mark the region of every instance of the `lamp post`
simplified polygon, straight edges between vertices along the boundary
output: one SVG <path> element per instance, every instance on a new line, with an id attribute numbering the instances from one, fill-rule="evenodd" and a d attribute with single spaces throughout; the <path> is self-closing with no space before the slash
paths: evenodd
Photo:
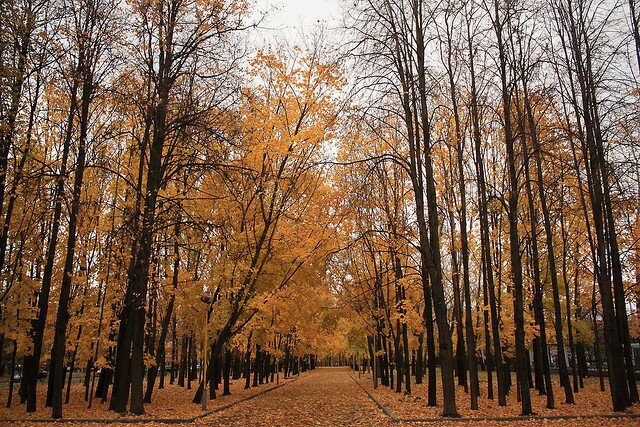
<path id="1" fill-rule="evenodd" d="M 202 406 L 202 410 L 207 410 L 207 401 L 208 397 L 207 382 L 207 360 L 208 340 L 208 336 L 209 314 L 211 306 L 213 303 L 213 297 L 210 292 L 203 292 L 200 297 L 201 301 L 208 305 L 207 306 L 205 311 L 204 338 L 203 361 L 203 391 L 201 400 Z"/>

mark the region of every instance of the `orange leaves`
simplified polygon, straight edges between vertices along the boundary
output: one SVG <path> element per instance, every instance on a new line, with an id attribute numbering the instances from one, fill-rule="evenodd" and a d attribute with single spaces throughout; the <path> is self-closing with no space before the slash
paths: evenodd
<path id="1" fill-rule="evenodd" d="M 241 91 L 234 130 L 230 134 L 233 143 L 228 145 L 219 167 L 202 176 L 201 192 L 207 195 L 206 201 L 193 203 L 192 209 L 213 226 L 203 246 L 201 261 L 205 267 L 198 272 L 199 283 L 185 286 L 184 295 L 179 298 L 179 314 L 188 330 L 196 330 L 198 321 L 189 319 L 201 319 L 200 306 L 193 298 L 204 288 L 220 296 L 214 304 L 210 324 L 210 336 L 215 337 L 228 327 L 233 329 L 246 323 L 254 342 L 272 343 L 274 332 L 287 333 L 296 326 L 300 335 L 311 339 L 317 332 L 314 320 L 324 294 L 320 283 L 326 256 L 335 248 L 328 204 L 334 198 L 333 189 L 325 184 L 325 172 L 314 165 L 320 158 L 320 152 L 334 126 L 335 106 L 326 101 L 336 95 L 336 81 L 320 58 L 307 57 L 300 49 L 286 50 L 281 48 L 257 53 L 249 73 L 255 80 Z M 302 331 L 303 322 L 296 319 L 310 319 L 310 331 Z M 243 333 L 244 339 L 233 340 L 236 344 L 244 346 L 249 333 Z"/>
<path id="2" fill-rule="evenodd" d="M 330 137 L 335 120 L 339 91 L 344 83 L 341 71 L 334 65 L 324 61 L 327 59 L 317 52 L 304 52 L 297 47 L 288 51 L 283 48 L 260 50 L 251 63 L 252 68 L 248 73 L 255 77 L 256 86 L 244 91 L 247 98 L 247 107 L 244 111 L 245 118 L 260 132 L 255 135 L 281 154 L 301 155 L 301 151 L 306 152 L 305 147 L 314 146 Z M 276 136 L 275 140 L 268 144 L 270 136 Z"/>
<path id="3" fill-rule="evenodd" d="M 546 409 L 546 396 L 540 395 L 532 390 L 533 409 L 536 414 L 542 416 L 560 416 L 564 415 L 581 416 L 594 416 L 612 414 L 609 391 L 600 392 L 597 378 L 586 378 L 585 387 L 575 394 L 576 405 L 570 405 L 556 401 L 556 409 Z M 398 418 L 429 419 L 440 417 L 442 409 L 442 397 L 438 386 L 438 400 L 439 406 L 429 408 L 426 404 L 426 383 L 413 386 L 412 396 L 405 396 L 398 394 L 386 387 L 379 387 L 375 391 L 372 386 L 371 374 L 367 372 L 359 382 L 393 411 Z M 479 410 L 470 410 L 469 401 L 462 387 L 456 387 L 457 401 L 462 402 L 458 408 L 461 416 L 478 418 L 491 417 L 519 417 L 521 408 L 518 402 L 515 388 L 507 397 L 507 406 L 503 407 L 498 406 L 497 397 L 494 401 L 487 398 L 487 381 L 485 372 L 480 372 L 480 383 Z M 554 390 L 560 390 L 558 375 L 553 375 Z M 640 413 L 640 408 L 637 404 L 629 409 L 631 413 Z"/>
<path id="4" fill-rule="evenodd" d="M 173 384 L 169 384 L 168 376 L 165 380 L 165 388 L 155 390 L 151 404 L 145 406 L 145 414 L 136 418 L 140 420 L 145 426 L 152 426 L 157 424 L 150 422 L 154 419 L 188 419 L 203 414 L 201 406 L 192 402 L 193 395 L 191 391 Z M 92 408 L 88 409 L 87 404 L 84 400 L 84 387 L 82 382 L 74 382 L 71 387 L 70 402 L 64 406 L 64 418 L 70 420 L 77 419 L 98 419 L 109 420 L 109 425 L 117 424 L 118 419 L 124 418 L 130 419 L 135 417 L 130 414 L 123 415 L 108 410 L 109 400 L 104 403 L 98 398 L 93 400 Z M 16 403 L 10 408 L 5 408 L 3 404 L 0 410 L 0 419 L 10 419 L 25 420 L 27 425 L 34 425 L 27 420 L 34 419 L 48 419 L 51 414 L 51 408 L 45 407 L 44 402 L 47 387 L 38 387 L 38 410 L 33 413 L 25 413 L 23 406 Z M 209 402 L 208 409 L 212 410 L 217 407 L 230 404 L 274 387 L 274 383 L 265 384 L 258 388 L 244 389 L 244 379 L 231 380 L 231 395 L 223 396 L 219 393 L 216 399 Z M 0 400 L 6 401 L 8 387 L 1 387 L 0 392 Z M 75 373 L 74 379 L 81 377 L 84 373 Z M 283 378 L 279 378 L 281 384 L 287 382 Z M 192 387 L 197 387 L 197 380 L 192 383 Z M 131 422 L 123 425 L 132 426 Z M 158 425 L 167 426 L 166 422 Z M 103 422 L 96 425 L 104 425 Z M 49 425 L 37 423 L 44 426 Z"/>

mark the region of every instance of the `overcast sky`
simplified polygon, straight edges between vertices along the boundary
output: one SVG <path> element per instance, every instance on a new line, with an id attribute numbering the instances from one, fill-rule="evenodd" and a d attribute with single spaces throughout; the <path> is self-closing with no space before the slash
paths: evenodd
<path id="1" fill-rule="evenodd" d="M 334 27 L 340 22 L 340 6 L 341 0 L 256 0 L 257 11 L 268 11 L 267 17 L 262 26 L 265 28 L 260 33 L 271 33 L 271 36 L 280 36 L 297 37 L 301 32 L 308 33 L 313 32 L 314 28 L 320 23 L 329 28 Z M 265 34 L 266 39 L 271 37 Z"/>

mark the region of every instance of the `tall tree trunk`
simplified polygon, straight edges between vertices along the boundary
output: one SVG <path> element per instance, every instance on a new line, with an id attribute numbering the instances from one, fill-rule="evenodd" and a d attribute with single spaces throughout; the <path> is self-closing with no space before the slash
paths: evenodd
<path id="1" fill-rule="evenodd" d="M 492 364 L 496 372 L 499 406 L 506 406 L 506 388 L 504 382 L 502 356 L 497 305 L 492 264 L 491 248 L 489 238 L 489 229 L 488 208 L 484 164 L 482 153 L 482 141 L 480 127 L 480 119 L 478 103 L 478 94 L 476 86 L 476 77 L 474 65 L 474 52 L 470 36 L 468 36 L 471 83 L 471 107 L 476 169 L 478 186 L 481 239 L 481 246 L 484 278 L 483 282 L 487 286 L 484 293 L 485 299 L 488 292 L 491 317 L 491 324 L 494 353 L 490 353 L 488 327 L 485 327 L 485 345 L 489 362 L 489 371 Z M 485 309 L 485 326 L 487 325 L 489 315 Z M 490 399 L 493 392 L 489 383 Z"/>
<path id="2" fill-rule="evenodd" d="M 258 379 L 260 371 L 260 367 L 261 363 L 262 355 L 261 349 L 259 344 L 256 344 L 256 354 L 254 362 L 254 371 L 253 382 L 252 387 L 256 387 L 260 384 L 258 384 Z"/>
<path id="3" fill-rule="evenodd" d="M 468 384 L 466 380 L 466 360 L 464 338 L 460 289 L 460 275 L 457 249 L 455 247 L 455 228 L 453 211 L 449 211 L 449 225 L 451 233 L 450 246 L 451 244 L 451 255 L 452 276 L 454 307 L 453 307 L 456 335 L 456 351 L 455 355 L 456 361 L 456 371 L 458 378 L 458 385 L 464 387 L 465 392 L 468 392 Z"/>
<path id="4" fill-rule="evenodd" d="M 172 317 L 172 334 L 171 343 L 172 347 L 171 352 L 171 365 L 170 380 L 170 384 L 174 384 L 175 380 L 176 368 L 179 366 L 176 364 L 177 356 L 177 345 L 178 341 L 177 334 L 177 318 L 175 314 Z"/>
<path id="5" fill-rule="evenodd" d="M 561 234 L 563 243 L 562 266 L 562 275 L 564 284 L 565 296 L 565 303 L 568 333 L 569 347 L 571 354 L 571 364 L 573 384 L 573 391 L 578 393 L 578 385 L 576 356 L 576 352 L 574 344 L 571 317 L 571 302 L 569 286 L 569 279 L 567 271 L 567 241 L 568 239 L 566 231 L 563 211 L 561 208 L 560 213 Z M 564 198 L 564 187 L 561 188 L 561 193 Z"/>
<path id="6" fill-rule="evenodd" d="M 507 61 L 503 37 L 504 24 L 500 19 L 498 2 L 494 0 L 494 14 L 492 18 L 499 51 L 499 72 L 501 81 L 502 103 L 508 175 L 509 179 L 508 208 L 510 247 L 511 277 L 513 284 L 516 361 L 517 379 L 520 392 L 522 408 L 522 415 L 528 415 L 532 413 L 529 384 L 528 379 L 524 324 L 523 283 L 518 224 L 518 207 L 519 183 L 516 168 L 516 161 L 513 132 L 511 124 L 511 90 L 507 81 Z"/>
<path id="7" fill-rule="evenodd" d="M 528 125 L 529 135 L 534 144 L 534 150 L 538 149 L 537 145 L 537 132 L 530 103 L 525 76 L 521 77 L 524 94 L 524 103 L 528 119 L 524 118 L 521 110 L 518 111 L 520 132 L 523 152 L 523 158 L 525 177 L 525 186 L 527 194 L 530 222 L 532 257 L 534 281 L 534 311 L 539 330 L 538 340 L 540 349 L 539 353 L 545 382 L 544 392 L 547 398 L 546 406 L 550 409 L 554 408 L 554 396 L 547 347 L 546 326 L 543 302 L 543 286 L 541 277 L 538 247 L 538 215 L 534 203 L 534 195 L 531 183 L 529 153 L 529 148 L 525 137 L 526 133 L 525 121 Z M 538 180 L 542 171 L 538 165 Z M 543 186 L 539 181 L 538 186 Z"/>
<path id="8" fill-rule="evenodd" d="M 415 384 L 422 384 L 423 380 L 423 376 L 424 360 L 423 361 L 424 351 L 423 345 L 424 341 L 424 333 L 420 332 L 418 336 L 418 348 L 414 351 L 416 351 L 416 357 L 414 374 L 415 378 Z"/>
<path id="9" fill-rule="evenodd" d="M 133 330 L 130 321 L 132 298 L 134 287 L 127 285 L 122 307 L 119 316 L 120 321 L 117 340 L 114 369 L 115 375 L 109 409 L 122 413 L 126 411 L 130 390 L 130 359 Z M 132 240 L 127 278 L 128 281 L 135 263 L 135 259 L 138 249 L 140 230 L 140 206 L 142 202 L 142 192 L 147 148 L 151 137 L 152 115 L 150 109 L 146 113 L 144 130 L 139 153 L 138 172 L 133 212 L 131 216 L 132 227 Z M 151 100 L 151 83 L 147 82 L 147 99 Z"/>
<path id="10" fill-rule="evenodd" d="M 64 185 L 71 142 L 77 106 L 77 92 L 79 85 L 79 77 L 73 80 L 70 96 L 70 106 L 66 125 L 59 173 L 57 174 L 54 201 L 54 210 L 41 288 L 38 297 L 38 307 L 37 316 L 32 322 L 30 334 L 33 342 L 33 354 L 24 358 L 24 377 L 25 393 L 27 397 L 27 412 L 36 412 L 36 398 L 37 376 L 39 370 L 45 325 L 47 316 L 52 277 L 62 212 L 62 203 L 65 197 Z M 78 70 L 83 65 L 84 59 L 81 54 L 78 60 Z M 48 375 L 55 375 L 53 371 Z"/>
<path id="11" fill-rule="evenodd" d="M 396 340 L 398 344 L 396 347 L 396 363 L 398 371 L 398 383 L 397 392 L 401 391 L 402 376 L 404 375 L 405 389 L 405 394 L 411 394 L 411 379 L 408 340 L 406 320 L 401 323 L 398 317 L 396 324 L 396 332 L 397 336 Z M 407 312 L 405 306 L 406 302 L 405 288 L 402 282 L 404 275 L 400 259 L 397 254 L 392 255 L 394 270 L 394 275 L 396 282 L 397 303 L 399 308 L 400 313 L 406 319 Z"/>
<path id="12" fill-rule="evenodd" d="M 561 307 L 555 257 L 555 251 L 553 241 L 553 231 L 551 227 L 551 221 L 547 203 L 543 177 L 542 160 L 542 149 L 537 134 L 532 108 L 528 99 L 528 94 L 525 92 L 526 103 L 529 126 L 534 147 L 534 155 L 536 163 L 538 192 L 543 219 L 546 241 L 549 274 L 551 281 L 554 305 L 555 331 L 557 345 L 558 349 L 559 369 L 561 383 L 565 391 L 565 402 L 569 404 L 575 403 L 569 380 L 568 369 L 566 363 L 566 353 L 564 344 Z"/>
<path id="13" fill-rule="evenodd" d="M 250 382 L 251 370 L 251 340 L 253 332 L 251 330 L 247 339 L 247 347 L 245 355 L 245 369 L 244 373 L 245 379 L 245 389 L 249 389 L 251 386 Z"/>
<path id="14" fill-rule="evenodd" d="M 10 374 L 9 383 L 9 389 L 6 407 L 10 408 L 12 404 L 13 393 L 14 387 L 14 378 L 16 370 L 15 369 L 16 365 L 17 347 L 17 342 L 13 339 L 13 347 L 11 361 L 11 366 L 9 374 Z"/>
<path id="15" fill-rule="evenodd" d="M 180 387 L 184 387 L 185 374 L 187 367 L 186 357 L 187 345 L 187 341 L 186 336 L 183 336 L 182 341 L 181 352 L 179 372 L 178 379 L 178 384 Z"/>
<path id="16" fill-rule="evenodd" d="M 155 365 L 151 366 L 148 371 L 147 387 L 144 398 L 144 403 L 151 403 L 151 399 L 156 378 L 158 371 L 158 367 L 162 365 L 166 354 L 166 338 L 169 330 L 170 322 L 173 316 L 173 311 L 175 300 L 175 293 L 177 292 L 179 267 L 180 263 L 178 241 L 180 234 L 180 218 L 178 217 L 174 228 L 175 232 L 174 249 L 174 259 L 172 281 L 172 290 L 165 315 L 162 321 L 160 336 L 157 345 L 157 349 L 155 353 Z"/>
<path id="17" fill-rule="evenodd" d="M 3 61 L 3 68 L 7 68 L 6 78 L 10 81 L 9 97 L 2 119 L 0 126 L 0 214 L 4 209 L 6 182 L 10 152 L 16 135 L 16 124 L 20 107 L 25 79 L 27 75 L 27 67 L 34 29 L 42 5 L 35 3 L 31 0 L 24 2 L 24 10 L 17 11 L 21 22 L 15 22 L 14 52 L 10 52 L 18 59 L 14 70 Z M 0 271 L 3 270 L 6 251 L 6 240 L 0 248 Z M 9 214 L 5 214 L 4 227 L 8 225 L 6 218 Z M 40 91 L 36 90 L 36 99 Z M 8 2 L 6 8 L 11 8 Z"/>
<path id="18" fill-rule="evenodd" d="M 228 345 L 225 345 L 224 353 L 223 368 L 223 396 L 231 394 L 230 389 L 230 372 L 231 368 L 232 358 L 231 352 Z"/>
<path id="19" fill-rule="evenodd" d="M 605 156 L 603 136 L 600 127 L 600 120 L 598 108 L 594 104 L 593 109 L 593 121 L 595 126 L 594 139 L 596 149 L 594 155 L 599 157 L 599 165 L 603 188 L 603 201 L 605 217 L 605 234 L 609 249 L 609 256 L 613 281 L 614 296 L 616 316 L 616 322 L 620 339 L 623 347 L 629 398 L 630 404 L 639 402 L 639 395 L 635 377 L 630 333 L 629 328 L 626 298 L 624 287 L 621 259 L 611 197 L 611 187 L 609 181 L 609 167 Z M 591 99 L 596 101 L 596 90 L 590 78 Z"/>
<path id="20" fill-rule="evenodd" d="M 465 139 L 462 133 L 460 115 L 458 105 L 458 99 L 454 77 L 452 58 L 453 54 L 452 35 L 452 27 L 454 23 L 452 20 L 451 25 L 446 21 L 447 51 L 447 72 L 454 120 L 456 141 L 456 160 L 458 172 L 458 188 L 460 196 L 460 206 L 458 210 L 459 216 L 461 246 L 462 268 L 462 280 L 464 295 L 466 340 L 467 348 L 467 361 L 471 390 L 471 410 L 478 409 L 477 398 L 479 394 L 479 383 L 477 371 L 477 364 L 475 359 L 476 347 L 471 310 L 469 270 L 469 256 L 467 228 L 466 186 L 464 172 L 464 152 Z M 463 386 L 467 389 L 466 372 Z M 459 327 L 462 328 L 462 322 L 459 322 Z"/>
<path id="21" fill-rule="evenodd" d="M 132 244 L 134 254 L 127 276 L 127 293 L 123 318 L 126 318 L 125 327 L 131 332 L 120 330 L 116 366 L 116 378 L 127 378 L 114 394 L 113 410 L 125 411 L 128 400 L 128 389 L 130 384 L 130 410 L 134 415 L 144 414 L 143 393 L 144 368 L 145 306 L 149 277 L 149 269 L 155 232 L 157 199 L 163 180 L 163 161 L 170 93 L 174 83 L 174 32 L 177 20 L 181 12 L 179 4 L 172 4 L 168 11 L 160 10 L 163 15 L 162 23 L 164 33 L 159 41 L 158 56 L 158 72 L 154 79 L 154 91 L 157 97 L 157 102 L 149 112 L 153 126 L 153 135 L 149 149 L 144 200 L 141 214 L 142 220 L 139 240 L 134 238 Z"/>
<path id="22" fill-rule="evenodd" d="M 563 16 L 558 17 L 558 26 L 567 31 L 569 50 L 566 61 L 571 62 L 580 91 L 580 100 L 575 102 L 576 115 L 583 118 L 586 139 L 582 142 L 591 198 L 593 221 L 596 238 L 597 257 L 594 261 L 603 310 L 605 348 L 607 356 L 610 386 L 613 407 L 615 411 L 624 411 L 631 402 L 628 388 L 624 345 L 619 328 L 619 321 L 616 317 L 607 249 L 607 230 L 605 214 L 606 204 L 603 193 L 604 189 L 602 172 L 605 159 L 601 157 L 597 142 L 602 140 L 597 113 L 598 108 L 593 77 L 589 41 L 581 37 L 584 32 L 582 17 L 577 20 L 571 3 L 561 3 Z"/>
<path id="23" fill-rule="evenodd" d="M 441 254 L 440 255 L 439 216 L 437 202 L 437 196 L 431 154 L 430 120 L 428 114 L 427 97 L 424 35 L 423 31 L 424 23 L 421 3 L 416 2 L 414 6 L 414 16 L 416 32 L 416 41 L 418 89 L 422 130 L 421 140 L 424 159 L 424 174 L 426 194 L 426 204 L 428 215 L 428 241 L 424 249 L 426 258 L 430 281 L 430 288 L 436 322 L 438 329 L 438 337 L 440 353 L 441 374 L 443 398 L 443 416 L 458 417 L 456 403 L 454 377 L 454 360 L 452 340 L 449 328 L 448 316 L 443 284 Z M 420 136 L 416 135 L 416 146 L 419 146 L 418 142 Z M 420 154 L 418 150 L 415 154 Z"/>
<path id="24" fill-rule="evenodd" d="M 68 225 L 68 237 L 63 275 L 59 299 L 52 353 L 51 374 L 54 378 L 52 398 L 52 418 L 57 419 L 62 418 L 62 391 L 64 379 L 63 367 L 66 343 L 66 334 L 69 317 L 68 308 L 73 275 L 74 271 L 73 266 L 77 234 L 77 226 L 85 165 L 87 136 L 89 120 L 89 107 L 94 93 L 93 74 L 91 67 L 92 58 L 85 58 L 85 62 L 81 63 L 81 72 L 83 77 L 82 86 L 82 94 L 80 124 L 80 133 L 78 143 L 78 151 L 76 159 L 76 167 L 70 213 Z M 84 58 L 84 52 L 79 55 Z"/>
<path id="25" fill-rule="evenodd" d="M 599 334 L 597 322 L 597 304 L 595 296 L 596 296 L 596 285 L 597 279 L 595 276 L 594 279 L 592 294 L 592 305 L 591 309 L 592 319 L 594 330 L 594 350 L 599 379 L 600 391 L 604 392 L 605 388 L 600 351 L 599 341 Z"/>
<path id="26" fill-rule="evenodd" d="M 467 347 L 467 363 L 469 371 L 471 402 L 471 409 L 474 410 L 478 409 L 479 383 L 477 368 L 476 353 L 476 342 L 472 316 L 471 305 L 469 262 L 469 248 L 467 230 L 467 214 L 466 189 L 463 158 L 464 140 L 459 130 L 457 130 L 459 137 L 459 146 L 457 152 L 457 159 L 459 174 L 459 188 L 461 200 L 460 211 L 460 226 L 463 278 L 464 301 L 465 307 L 465 327 Z M 456 127 L 459 128 L 459 121 L 458 119 Z"/>

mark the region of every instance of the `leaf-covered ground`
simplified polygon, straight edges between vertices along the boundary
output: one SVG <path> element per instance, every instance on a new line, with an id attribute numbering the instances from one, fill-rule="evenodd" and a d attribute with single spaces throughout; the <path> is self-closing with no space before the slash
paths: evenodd
<path id="1" fill-rule="evenodd" d="M 170 385 L 167 378 L 164 389 L 158 389 L 154 390 L 151 404 L 145 404 L 145 414 L 141 416 L 134 416 L 130 414 L 121 415 L 108 410 L 109 400 L 102 404 L 100 399 L 94 399 L 92 408 L 88 409 L 84 397 L 85 390 L 82 383 L 73 383 L 71 390 L 70 402 L 63 406 L 63 418 L 68 419 L 116 419 L 121 418 L 160 419 L 180 419 L 191 418 L 203 413 L 201 405 L 192 403 L 198 383 L 197 381 L 193 381 L 191 390 L 174 385 Z M 8 388 L 4 387 L 0 388 L 0 420 L 23 420 L 47 419 L 51 417 L 51 408 L 44 408 L 47 385 L 41 383 L 38 387 L 38 398 L 37 411 L 33 413 L 26 413 L 25 406 L 20 404 L 17 394 L 17 386 L 14 392 L 12 408 L 6 408 Z M 244 389 L 245 379 L 231 381 L 231 395 L 222 396 L 222 385 L 217 393 L 217 399 L 208 402 L 208 410 L 227 405 L 276 386 L 276 382 L 265 384 L 246 390 Z M 290 380 L 284 380 L 281 374 L 280 385 Z"/>
<path id="2" fill-rule="evenodd" d="M 421 427 L 537 427 L 541 426 L 550 427 L 635 427 L 639 426 L 639 420 L 627 418 L 626 419 L 580 418 L 582 419 L 554 420 L 543 419 L 501 422 L 491 421 L 471 421 L 467 420 L 455 421 L 439 422 L 419 423 L 417 422 L 407 423 L 402 422 L 392 425 L 400 427 L 418 426 Z"/>
<path id="3" fill-rule="evenodd" d="M 198 421 L 199 425 L 216 426 L 357 426 L 392 426 L 391 420 L 385 415 L 378 408 L 349 376 L 346 368 L 319 368 L 295 382 L 254 399 L 243 402 L 230 408 Z"/>
<path id="4" fill-rule="evenodd" d="M 398 394 L 384 387 L 373 390 L 369 375 L 363 375 L 358 380 L 358 375 L 345 368 L 322 368 L 306 373 L 283 386 L 187 424 L 194 427 L 215 426 L 359 426 L 385 427 L 396 426 L 402 427 L 416 425 L 423 426 L 446 427 L 479 426 L 530 427 L 539 426 L 564 427 L 609 426 L 635 427 L 640 425 L 640 418 L 596 418 L 592 416 L 611 414 L 608 391 L 603 393 L 599 391 L 597 380 L 588 381 L 586 389 L 576 395 L 577 405 L 558 404 L 554 411 L 544 409 L 544 402 L 534 393 L 534 408 L 537 414 L 545 416 L 568 415 L 581 415 L 590 417 L 564 420 L 542 419 L 499 422 L 492 420 L 439 420 L 425 423 L 405 422 L 393 423 L 390 417 L 384 414 L 362 389 L 367 389 L 392 410 L 398 418 L 433 418 L 439 416 L 442 407 L 430 408 L 426 407 L 426 390 L 424 385 L 415 386 L 412 397 Z M 187 392 L 176 387 L 169 387 L 156 395 L 153 404 L 147 406 L 146 423 L 119 423 L 116 415 L 106 410 L 106 404 L 87 411 L 86 406 L 74 404 L 65 406 L 65 415 L 77 414 L 76 418 L 108 418 L 114 421 L 109 426 L 122 427 L 135 425 L 151 427 L 168 425 L 148 420 L 162 418 L 186 418 L 201 414 L 200 406 L 191 403 L 192 391 Z M 458 391 L 459 412 L 464 417 L 497 417 L 518 416 L 519 406 L 512 395 L 506 408 L 501 408 L 484 397 L 480 399 L 481 411 L 468 410 L 468 400 L 461 387 Z M 232 396 L 220 397 L 211 404 L 210 408 L 238 401 L 248 394 L 243 389 L 244 381 L 232 384 Z M 24 413 L 24 406 L 17 405 L 10 411 L 0 410 L 0 418 L 6 418 L 6 413 L 17 416 Z M 33 422 L 26 420 L 22 422 L 4 423 L 0 421 L 0 426 L 22 427 L 33 426 Z M 270 384 L 249 390 L 249 394 L 260 393 L 274 386 Z M 38 423 L 38 427 L 60 427 L 60 423 Z M 40 417 L 31 418 L 47 418 L 50 412 L 47 408 Z M 640 408 L 637 404 L 630 412 L 640 414 Z M 82 423 L 90 427 L 98 427 L 106 424 Z M 76 396 L 82 402 L 82 395 Z"/>
<path id="5" fill-rule="evenodd" d="M 576 404 L 570 405 L 565 403 L 564 390 L 560 388 L 559 378 L 556 374 L 553 379 L 554 383 L 554 393 L 555 409 L 546 409 L 546 396 L 540 394 L 535 390 L 531 389 L 532 406 L 535 414 L 541 416 L 598 416 L 613 414 L 608 386 L 605 378 L 605 392 L 600 391 L 598 378 L 585 378 L 585 388 L 574 394 Z M 397 393 L 384 386 L 379 385 L 378 389 L 374 390 L 371 375 L 367 373 L 360 376 L 359 383 L 370 392 L 386 406 L 390 408 L 399 419 L 431 419 L 440 417 L 442 410 L 442 402 L 441 385 L 439 379 L 437 385 L 437 402 L 439 406 L 433 407 L 427 407 L 427 390 L 426 377 L 424 383 L 418 385 L 412 384 L 412 394 Z M 507 397 L 507 407 L 498 407 L 497 391 L 494 377 L 494 400 L 487 399 L 487 389 L 486 376 L 481 376 L 480 385 L 479 410 L 471 411 L 470 406 L 470 400 L 468 395 L 460 385 L 456 389 L 456 400 L 459 414 L 464 418 L 518 417 L 521 412 L 521 404 L 516 400 L 515 374 L 513 374 L 514 385 Z M 630 413 L 640 413 L 640 405 L 637 404 L 628 409 Z M 640 425 L 640 418 L 636 418 L 632 426 Z M 567 419 L 563 425 L 572 425 Z M 354 378 L 358 378 L 358 373 L 352 373 Z"/>

